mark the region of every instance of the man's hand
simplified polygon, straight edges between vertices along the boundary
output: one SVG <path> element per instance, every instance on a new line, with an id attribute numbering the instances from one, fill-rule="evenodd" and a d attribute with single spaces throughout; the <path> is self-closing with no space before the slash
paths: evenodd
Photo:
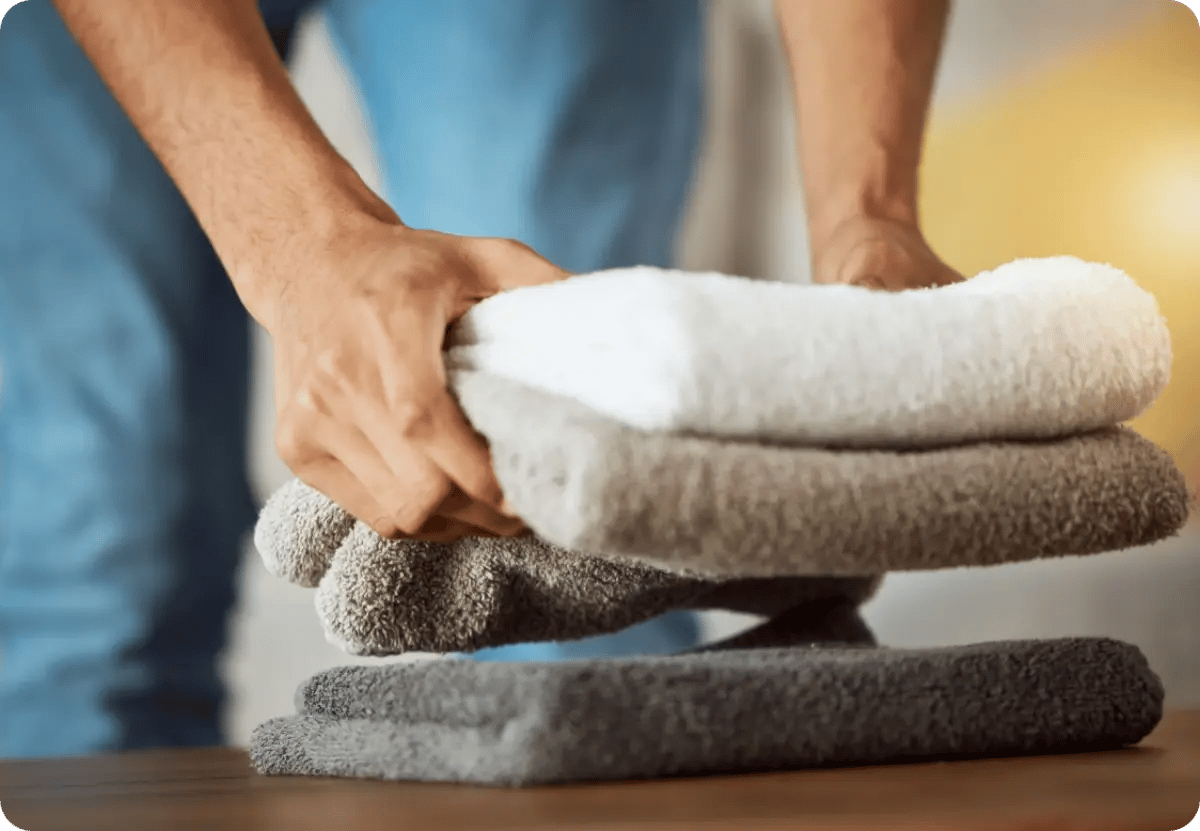
<path id="1" fill-rule="evenodd" d="M 919 229 L 917 204 L 918 174 L 927 112 L 949 9 L 949 0 L 776 0 L 777 16 L 793 76 L 797 115 L 797 142 L 804 182 L 815 282 L 848 283 L 890 290 L 942 285 L 963 279 L 933 253 Z"/>
<path id="2" fill-rule="evenodd" d="M 370 221 L 360 232 L 345 236 L 317 262 L 301 264 L 279 300 L 269 329 L 276 345 L 277 450 L 293 472 L 386 537 L 409 536 L 444 542 L 466 535 L 511 535 L 524 531 L 522 522 L 504 514 L 503 498 L 485 442 L 470 427 L 447 388 L 441 352 L 447 328 L 473 304 L 502 290 L 560 280 L 567 274 L 513 240 L 465 238 Z"/>
<path id="3" fill-rule="evenodd" d="M 812 241 L 814 274 L 813 282 L 831 284 L 850 284 L 891 291 L 940 286 L 962 281 L 962 275 L 947 265 L 933 252 L 918 228 L 912 223 L 880 218 L 855 217 L 841 223 L 827 239 Z"/>
<path id="4" fill-rule="evenodd" d="M 386 536 L 409 535 L 443 541 L 472 533 L 511 534 L 523 529 L 520 522 L 502 514 L 502 495 L 484 442 L 469 426 L 445 386 L 441 349 L 447 326 L 475 302 L 504 289 L 559 279 L 567 275 L 522 245 L 508 240 L 458 238 L 407 228 L 334 149 L 305 108 L 275 50 L 255 0 L 53 0 L 65 22 L 187 200 L 213 244 L 248 311 L 273 335 L 277 362 L 278 449 L 295 473 Z"/>

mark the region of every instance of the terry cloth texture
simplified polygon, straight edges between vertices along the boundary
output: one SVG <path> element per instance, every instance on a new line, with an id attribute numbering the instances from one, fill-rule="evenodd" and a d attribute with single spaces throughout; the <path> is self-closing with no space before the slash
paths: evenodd
<path id="1" fill-rule="evenodd" d="M 298 714 L 268 721 L 253 734 L 250 759 L 259 772 L 516 785 L 722 773 L 982 755 L 993 756 L 1117 748 L 1141 741 L 1161 718 L 1163 690 L 1137 648 L 1108 639 L 1061 639 L 914 650 L 904 649 L 816 647 L 740 650 L 661 657 L 541 663 L 483 663 L 455 660 L 333 669 L 314 676 L 297 693 Z"/>
<path id="2" fill-rule="evenodd" d="M 458 375 L 455 385 L 471 422 L 490 440 L 495 467 L 507 496 L 537 535 L 508 540 L 467 538 L 450 545 L 383 539 L 318 492 L 295 480 L 270 498 L 260 517 L 254 541 L 271 572 L 304 586 L 319 586 L 316 602 L 328 639 L 352 653 L 378 655 L 412 651 L 460 651 L 525 641 L 573 639 L 618 630 L 674 608 L 719 608 L 773 615 L 817 598 L 867 598 L 876 584 L 871 576 L 889 571 L 991 564 L 1050 556 L 1095 553 L 1149 543 L 1174 533 L 1186 521 L 1188 492 L 1171 457 L 1128 429 L 1116 427 L 1062 440 L 963 446 L 922 452 L 819 450 L 649 433 L 622 426 L 569 401 L 474 373 Z"/>
<path id="3" fill-rule="evenodd" d="M 353 521 L 328 498 L 295 480 L 275 494 L 264 509 L 256 533 L 256 543 L 271 572 L 304 586 L 319 585 L 315 602 L 328 640 L 352 654 L 382 656 L 412 651 L 431 652 L 468 651 L 512 643 L 579 638 L 617 631 L 675 609 L 720 609 L 771 616 L 787 611 L 802 617 L 831 600 L 848 601 L 852 608 L 872 594 L 879 581 L 870 577 L 717 578 L 675 572 L 618 558 L 565 551 L 531 536 L 510 539 L 466 538 L 450 545 L 380 538 L 369 526 Z"/>
<path id="4" fill-rule="evenodd" d="M 1169 455 L 1127 428 L 1111 427 L 1058 440 L 973 444 L 928 451 L 837 451 L 654 433 L 628 428 L 570 401 L 477 373 L 458 373 L 453 384 L 468 418 L 490 443 L 494 466 L 508 500 L 539 537 L 568 550 L 631 556 L 665 568 L 721 576 L 871 575 L 891 571 L 994 564 L 1056 555 L 1097 553 L 1149 543 L 1174 534 L 1187 520 L 1189 494 L 1182 475 Z"/>
<path id="5" fill-rule="evenodd" d="M 1153 297 L 1117 268 L 1068 257 L 1018 260 L 948 287 L 890 293 L 856 287 L 797 285 L 641 267 L 585 274 L 559 283 L 504 292 L 473 307 L 452 331 L 448 359 L 451 367 L 483 371 L 575 400 L 619 422 L 643 429 L 843 447 L 923 447 L 977 440 L 1056 437 L 1124 422 L 1149 407 L 1170 379 L 1170 334 Z"/>

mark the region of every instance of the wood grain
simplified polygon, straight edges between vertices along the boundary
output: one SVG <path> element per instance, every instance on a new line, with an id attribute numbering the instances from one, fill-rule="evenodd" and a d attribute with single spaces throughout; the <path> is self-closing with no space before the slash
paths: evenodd
<path id="1" fill-rule="evenodd" d="M 837 828 L 1068 831 L 1165 830 L 1182 828 L 1200 807 L 1200 711 L 1170 713 L 1156 731 L 1137 748 L 1101 753 L 897 765 L 740 776 L 509 790 L 449 785 L 259 776 L 250 769 L 244 752 L 230 749 L 143 752 L 101 757 L 0 763 L 0 805 L 11 822 L 28 831 L 81 829 L 251 829 L 255 831 L 358 831 L 362 829 L 485 829 L 656 831 L 728 831 Z"/>

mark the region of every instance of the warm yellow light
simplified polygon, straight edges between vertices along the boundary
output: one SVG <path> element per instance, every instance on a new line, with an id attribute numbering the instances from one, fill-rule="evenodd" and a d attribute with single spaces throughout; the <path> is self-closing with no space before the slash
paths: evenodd
<path id="1" fill-rule="evenodd" d="M 1174 352 L 1173 379 L 1158 403 L 1133 426 L 1169 451 L 1200 485 L 1200 27 L 1187 9 L 1169 0 L 1161 0 L 1160 14 L 1145 26 L 1095 46 L 1037 77 L 1025 79 L 984 98 L 932 113 L 922 180 L 922 211 L 925 228 L 935 248 L 958 269 L 970 274 L 1018 257 L 1070 254 L 1119 266 L 1157 298 L 1171 331 Z"/>
<path id="2" fill-rule="evenodd" d="M 1200 279 L 1200 133 L 1195 138 L 1171 136 L 1147 144 L 1137 164 L 1132 166 L 1130 192 L 1132 197 L 1129 208 L 1136 225 L 1137 236 L 1149 246 L 1146 256 L 1158 261 L 1193 262 L 1198 270 L 1191 275 L 1179 275 L 1188 279 Z"/>

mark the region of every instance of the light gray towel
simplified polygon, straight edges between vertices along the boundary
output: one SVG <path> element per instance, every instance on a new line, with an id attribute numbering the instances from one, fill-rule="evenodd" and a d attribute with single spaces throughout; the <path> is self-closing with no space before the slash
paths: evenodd
<path id="1" fill-rule="evenodd" d="M 1059 440 L 973 444 L 928 451 L 835 451 L 652 433 L 625 427 L 568 400 L 472 372 L 456 380 L 459 399 L 472 424 L 490 441 L 495 470 L 510 502 L 539 537 L 569 550 L 628 555 L 665 567 L 726 576 L 862 575 L 904 570 L 992 564 L 1070 554 L 1090 554 L 1146 544 L 1174 534 L 1186 522 L 1189 496 L 1184 478 L 1168 454 L 1127 428 L 1113 427 Z"/>
<path id="2" fill-rule="evenodd" d="M 1175 532 L 1186 520 L 1188 495 L 1182 477 L 1168 455 L 1127 429 L 1116 428 L 1051 442 L 972 445 L 919 452 L 836 451 L 695 438 L 627 429 L 572 402 L 487 376 L 467 374 L 457 387 L 470 420 L 490 441 L 497 471 L 508 497 L 539 536 L 509 540 L 468 538 L 449 546 L 409 541 L 388 542 L 299 481 L 283 487 L 265 506 L 256 530 L 257 547 L 271 572 L 304 586 L 319 586 L 315 603 L 329 639 L 351 653 L 381 655 L 410 651 L 464 651 L 522 641 L 571 639 L 615 631 L 672 609 L 720 608 L 771 615 L 821 597 L 867 598 L 877 583 L 871 576 L 890 570 L 941 568 L 1104 551 L 1152 542 Z"/>
<path id="3" fill-rule="evenodd" d="M 853 647 L 807 647 L 721 651 L 676 656 L 542 663 L 482 663 L 455 659 L 329 670 L 312 677 L 297 693 L 298 714 L 268 721 L 253 734 L 250 759 L 259 772 L 516 785 L 722 773 L 982 755 L 994 756 L 1118 748 L 1142 740 L 1161 718 L 1163 690 L 1137 648 L 1107 639 L 1065 639 L 912 650 Z"/>

